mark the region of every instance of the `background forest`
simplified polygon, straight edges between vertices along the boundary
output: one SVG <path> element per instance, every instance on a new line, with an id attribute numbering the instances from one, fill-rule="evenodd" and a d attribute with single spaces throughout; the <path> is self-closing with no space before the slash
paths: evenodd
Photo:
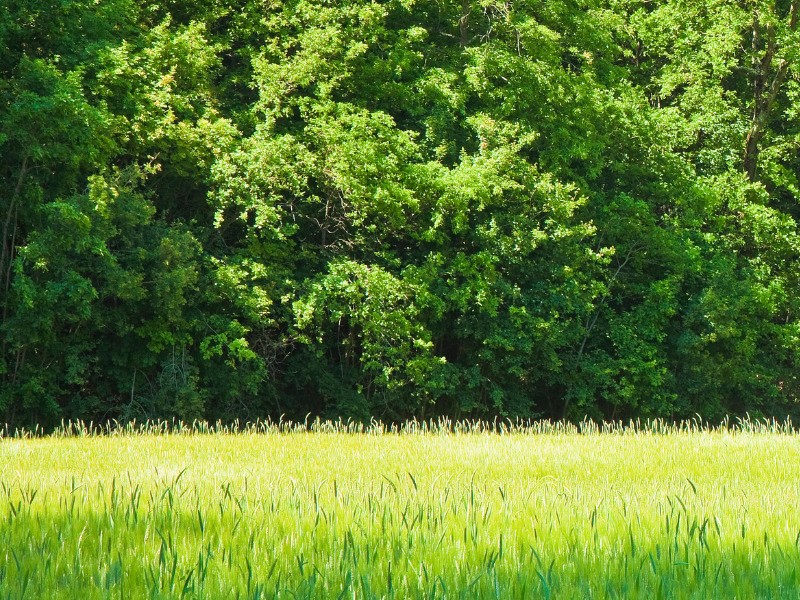
<path id="1" fill-rule="evenodd" d="M 800 39 L 797 0 L 346 0 L 4 0 L 0 29 L 0 423 L 53 425 L 62 419 L 198 418 L 223 419 L 313 415 L 392 420 L 414 417 L 679 418 L 696 414 L 713 420 L 726 414 L 797 415 L 800 389 L 800 235 Z"/>

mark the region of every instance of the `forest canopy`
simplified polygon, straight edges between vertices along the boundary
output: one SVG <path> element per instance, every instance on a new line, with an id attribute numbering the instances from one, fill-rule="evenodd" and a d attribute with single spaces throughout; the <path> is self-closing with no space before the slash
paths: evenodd
<path id="1" fill-rule="evenodd" d="M 798 415 L 800 328 L 800 153 L 800 0 L 242 0 L 6 0 L 0 23 L 0 423 L 53 425 L 64 419 L 242 419 L 315 416 L 392 421 L 416 417 L 604 419 Z"/>

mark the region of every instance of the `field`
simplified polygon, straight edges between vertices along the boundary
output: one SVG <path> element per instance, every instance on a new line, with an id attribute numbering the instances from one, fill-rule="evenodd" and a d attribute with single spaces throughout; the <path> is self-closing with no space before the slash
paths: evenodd
<path id="1" fill-rule="evenodd" d="M 236 432 L 133 433 L 122 430 L 110 435 L 70 435 L 0 439 L 0 598 L 650 598 L 798 598 L 800 583 L 800 438 L 786 429 L 761 427 L 761 431 L 639 428 L 581 432 L 561 427 L 490 431 L 483 427 L 408 428 L 401 432 L 316 425 L 312 430 L 272 427 Z"/>

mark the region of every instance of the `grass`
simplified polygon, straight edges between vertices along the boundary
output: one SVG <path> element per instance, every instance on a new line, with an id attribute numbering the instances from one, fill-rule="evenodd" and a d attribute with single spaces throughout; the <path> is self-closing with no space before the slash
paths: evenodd
<path id="1" fill-rule="evenodd" d="M 800 579 L 800 440 L 789 424 L 749 423 L 715 429 L 689 424 L 675 428 L 657 423 L 626 427 L 534 425 L 412 424 L 393 432 L 375 423 L 370 429 L 348 424 L 264 425 L 241 430 L 155 426 L 119 428 L 97 436 L 89 427 L 68 425 L 54 436 L 19 435 L 0 438 L 0 598 L 713 598 L 798 598 Z"/>

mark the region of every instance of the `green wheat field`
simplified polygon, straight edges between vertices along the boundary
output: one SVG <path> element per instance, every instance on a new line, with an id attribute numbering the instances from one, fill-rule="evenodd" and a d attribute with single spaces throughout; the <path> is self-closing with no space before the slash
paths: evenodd
<path id="1" fill-rule="evenodd" d="M 264 425 L 245 428 L 131 426 L 99 433 L 69 424 L 55 435 L 7 435 L 0 439 L 0 598 L 359 598 L 797 598 L 800 592 L 800 441 L 790 426 L 764 424 L 712 429 L 693 425 L 608 427 L 547 425 L 411 424 L 398 430 L 316 422 L 313 426 Z"/>

